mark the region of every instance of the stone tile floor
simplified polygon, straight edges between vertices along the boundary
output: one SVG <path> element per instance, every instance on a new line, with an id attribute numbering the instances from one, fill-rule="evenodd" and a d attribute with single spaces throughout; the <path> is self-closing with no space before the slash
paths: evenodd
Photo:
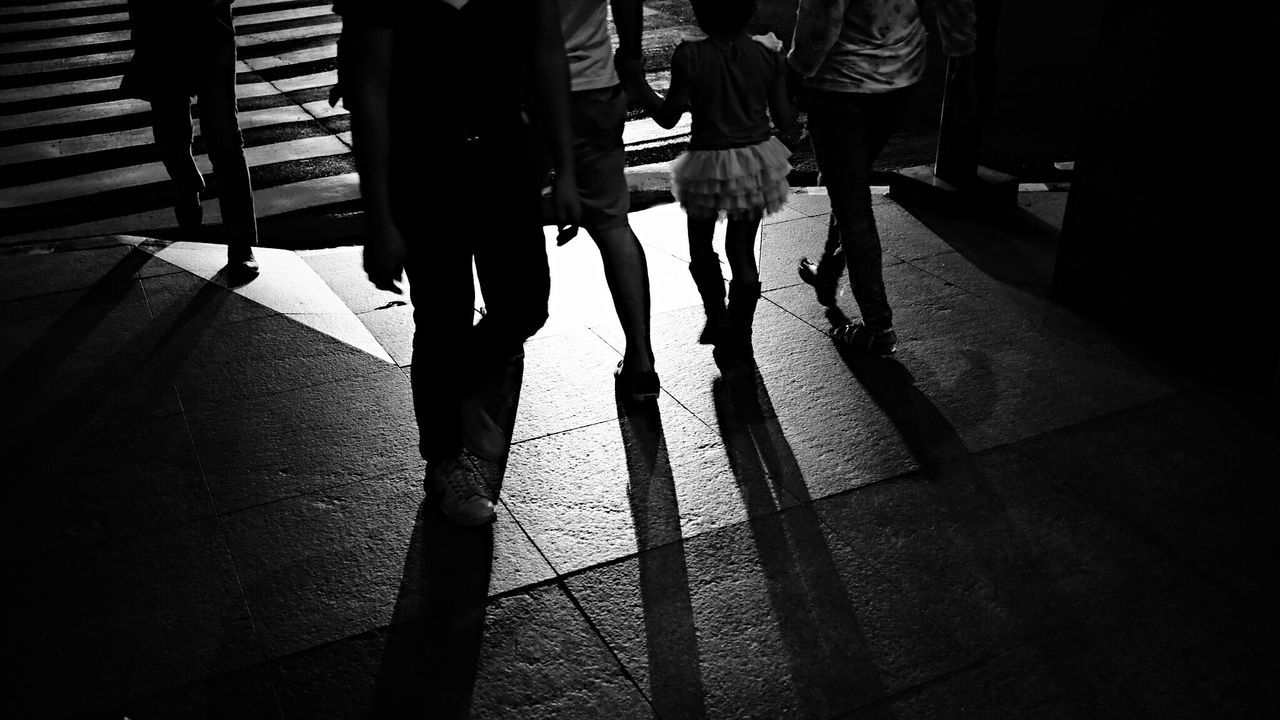
<path id="1" fill-rule="evenodd" d="M 594 248 L 586 237 L 552 249 L 552 320 L 527 346 L 526 374 L 498 522 L 488 530 L 454 530 L 424 501 L 407 377 L 412 308 L 364 282 L 357 247 L 296 253 L 264 249 L 262 278 L 230 290 L 219 274 L 222 248 L 108 236 L 0 256 L 4 455 L 9 462 L 4 530 L 13 565 L 3 653 L 12 674 L 7 703 L 13 717 L 210 718 L 508 717 L 513 718 L 1139 718 L 1272 717 L 1276 710 L 1277 443 L 1273 433 L 1153 360 L 1044 299 L 1065 193 L 1022 192 L 1018 209 L 1000 220 L 947 219 L 875 199 L 901 344 L 894 360 L 871 360 L 838 352 L 824 333 L 841 316 L 823 311 L 793 272 L 796 257 L 816 254 L 825 236 L 827 198 L 802 192 L 762 230 L 760 261 L 765 294 L 756 318 L 757 375 L 726 380 L 694 340 L 701 323 L 680 210 L 662 205 L 632 216 L 650 258 L 656 353 L 665 391 L 656 406 L 635 410 L 615 403 L 610 372 L 623 347 Z M 840 311 L 857 316 L 846 289 Z"/>

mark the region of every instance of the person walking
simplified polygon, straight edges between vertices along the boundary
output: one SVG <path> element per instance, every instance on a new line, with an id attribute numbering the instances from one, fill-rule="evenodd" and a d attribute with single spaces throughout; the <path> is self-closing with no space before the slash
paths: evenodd
<path id="1" fill-rule="evenodd" d="M 495 519 L 494 502 L 511 436 L 511 427 L 523 375 L 523 344 L 547 319 L 549 276 L 540 205 L 541 186 L 531 148 L 544 144 L 557 175 L 551 191 L 555 215 L 567 223 L 577 223 L 580 213 L 570 134 L 567 66 L 555 0 L 427 0 L 407 4 L 392 0 L 338 0 L 333 7 L 344 19 L 339 44 L 339 86 L 348 111 L 365 213 L 364 268 L 374 286 L 397 293 L 402 272 L 407 273 L 414 312 L 412 391 L 421 453 L 427 464 L 425 484 L 446 516 L 459 525 L 482 525 Z M 474 323 L 473 261 L 487 308 L 481 321 Z"/>
<path id="2" fill-rule="evenodd" d="M 703 301 L 707 321 L 698 342 L 715 345 L 717 356 L 731 366 L 751 362 L 752 321 L 761 289 L 755 257 L 755 240 L 763 216 L 781 210 L 789 195 L 790 152 L 772 132 L 771 123 L 784 131 L 795 123 L 797 112 L 787 97 L 785 66 L 780 43 L 773 35 L 750 37 L 745 30 L 756 9 L 754 0 L 692 0 L 696 21 L 708 37 L 700 40 L 686 40 L 676 47 L 671 60 L 671 84 L 664 100 L 645 81 L 643 99 L 654 120 L 663 128 L 673 128 L 686 110 L 692 114 L 692 131 L 688 149 L 672 164 L 672 192 L 686 212 L 690 253 L 690 273 Z M 732 275 L 726 308 L 724 278 L 712 242 L 718 218 L 727 218 L 725 247 Z"/>
<path id="3" fill-rule="evenodd" d="M 203 222 L 200 195 L 206 185 L 192 153 L 193 131 L 191 100 L 198 99 L 201 138 L 207 150 L 218 189 L 219 205 L 228 246 L 228 267 L 232 280 L 250 280 L 260 271 L 253 250 L 258 241 L 254 198 L 237 115 L 236 94 L 236 47 L 231 8 L 233 0 L 127 0 L 134 53 L 122 78 L 121 89 L 125 95 L 150 102 L 153 137 L 172 184 L 174 212 L 183 238 L 197 239 Z"/>
<path id="4" fill-rule="evenodd" d="M 642 12 L 640 0 L 559 0 L 561 27 L 565 41 L 571 82 L 571 110 L 575 167 L 582 204 L 581 224 L 600 250 L 605 275 L 626 341 L 624 354 L 615 371 L 618 393 L 634 402 L 658 397 L 661 380 L 655 370 L 650 333 L 650 294 L 646 255 L 628 220 L 629 192 L 626 179 L 623 134 L 627 108 L 626 84 L 633 93 L 637 77 L 643 78 L 641 47 Z M 608 7 L 611 3 L 619 41 L 616 63 L 628 77 L 624 84 L 615 69 L 615 56 L 608 30 Z"/>
<path id="5" fill-rule="evenodd" d="M 819 303 L 834 307 L 839 280 L 847 265 L 851 290 L 862 317 L 832 331 L 834 340 L 846 348 L 886 355 L 896 351 L 897 336 L 881 270 L 882 250 L 871 203 L 870 176 L 872 167 L 910 101 L 912 88 L 922 79 L 925 65 L 925 28 L 921 18 L 921 4 L 935 14 L 943 50 L 952 57 L 970 56 L 975 48 L 973 0 L 825 0 L 800 0 L 792 45 L 787 57 L 797 105 L 807 113 L 807 125 L 819 170 L 827 185 L 831 206 L 827 244 L 817 264 L 802 256 L 798 267 L 799 277 L 814 288 Z"/>

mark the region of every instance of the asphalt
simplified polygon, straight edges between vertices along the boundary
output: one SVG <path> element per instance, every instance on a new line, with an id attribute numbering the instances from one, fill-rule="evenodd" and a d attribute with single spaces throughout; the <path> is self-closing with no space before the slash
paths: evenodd
<path id="1" fill-rule="evenodd" d="M 228 288 L 222 246 L 111 235 L 5 249 L 0 256 L 0 356 L 6 492 L 4 524 L 10 563 L 4 645 L 7 717 L 249 718 L 474 717 L 513 718 L 1256 718 L 1277 716 L 1276 432 L 1227 396 L 1045 299 L 1067 193 L 1027 186 L 1006 216 L 942 217 L 875 198 L 900 346 L 892 360 L 841 354 L 825 334 L 833 322 L 794 273 L 796 257 L 816 254 L 825 236 L 827 197 L 802 190 L 763 228 L 760 257 L 764 294 L 755 322 L 757 374 L 725 379 L 696 337 L 702 312 L 687 272 L 683 214 L 660 203 L 631 216 L 651 262 L 655 350 L 664 390 L 656 405 L 636 410 L 615 402 L 611 374 L 622 346 L 596 251 L 584 236 L 551 252 L 551 321 L 527 345 L 526 375 L 496 524 L 487 529 L 455 530 L 424 498 L 407 375 L 412 308 L 363 281 L 357 247 L 296 251 L 262 248 L 260 278 Z M 846 288 L 839 307 L 857 317 Z"/>

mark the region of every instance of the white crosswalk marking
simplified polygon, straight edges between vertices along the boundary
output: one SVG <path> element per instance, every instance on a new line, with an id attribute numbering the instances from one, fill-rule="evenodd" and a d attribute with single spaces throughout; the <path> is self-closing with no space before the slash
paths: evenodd
<path id="1" fill-rule="evenodd" d="M 167 176 L 153 148 L 148 103 L 124 97 L 118 91 L 121 75 L 132 53 L 125 0 L 37 1 L 0 7 L 0 246 L 101 234 L 163 233 L 176 225 L 168 201 Z M 332 13 L 330 0 L 237 0 L 234 5 L 239 55 L 237 66 L 241 121 L 260 219 L 309 211 L 318 215 L 352 212 L 359 197 L 344 107 L 330 108 L 326 96 L 336 81 L 336 42 L 342 19 Z M 629 149 L 642 152 L 645 165 L 663 159 L 662 148 L 689 135 L 688 117 L 676 129 L 664 130 L 647 118 L 628 121 L 623 138 Z M 646 8 L 645 52 L 669 50 L 690 27 Z M 205 221 L 218 221 L 215 178 L 205 203 Z M 649 76 L 660 93 L 669 82 L 662 67 Z M 196 159 L 204 173 L 212 171 L 202 153 Z"/>

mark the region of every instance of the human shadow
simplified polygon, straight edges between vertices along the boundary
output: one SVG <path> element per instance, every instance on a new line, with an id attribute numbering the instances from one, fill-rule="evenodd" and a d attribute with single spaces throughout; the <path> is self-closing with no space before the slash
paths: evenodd
<path id="1" fill-rule="evenodd" d="M 697 718 L 706 716 L 701 666 L 690 586 L 689 572 L 682 542 L 681 524 L 673 476 L 658 403 L 628 403 L 618 399 L 618 415 L 628 470 L 628 499 L 637 541 L 640 590 L 645 626 L 650 699 L 661 717 Z"/>
<path id="2" fill-rule="evenodd" d="M 386 640 L 369 707 L 369 718 L 468 718 L 479 665 L 494 546 L 493 527 L 465 528 L 452 525 L 428 498 L 420 505 L 406 555 L 401 582 L 391 622 L 385 629 Z"/>
<path id="3" fill-rule="evenodd" d="M 854 377 L 896 427 L 932 489 L 934 526 L 947 528 L 946 548 L 934 560 L 970 571 L 960 596 L 966 602 L 976 586 L 987 605 L 982 622 L 993 621 L 998 628 L 997 637 L 979 639 L 969 635 L 969 641 L 990 642 L 996 649 L 1011 638 L 1018 644 L 1051 627 L 1086 627 L 1084 616 L 1073 606 L 1069 589 L 1038 564 L 1043 560 L 1042 542 L 1030 536 L 1016 516 L 1020 509 L 1010 506 L 1007 491 L 987 472 L 944 414 L 916 385 L 912 373 L 897 360 L 845 348 L 837 344 L 838 353 Z M 1092 717 L 1104 710 L 1086 674 L 1069 667 L 1069 660 L 1042 656 L 1045 670 L 1055 684 L 1067 690 L 1074 707 Z M 825 313 L 833 329 L 849 323 L 849 317 L 833 306 Z M 878 703 L 868 710 L 886 712 L 886 703 Z M 950 568 L 936 571 L 940 577 L 955 571 Z M 993 647 L 982 647 L 979 652 L 991 652 Z"/>
<path id="4" fill-rule="evenodd" d="M 859 382 L 898 430 L 912 455 L 925 467 L 936 467 L 944 463 L 969 455 L 969 450 L 956 430 L 932 401 L 916 387 L 915 379 L 909 370 L 895 359 L 849 349 L 837 343 L 837 351 L 855 379 Z M 837 307 L 828 307 L 825 314 L 833 329 L 847 325 L 851 320 Z"/>
<path id="5" fill-rule="evenodd" d="M 133 292 L 137 292 L 137 274 L 153 257 L 149 252 L 133 246 L 121 259 L 75 300 L 57 320 L 17 356 L 0 374 L 0 389 L 5 400 L 0 406 L 0 427 L 8 428 L 26 423 L 29 418 L 18 418 L 37 393 L 45 389 L 49 382 L 108 316 Z M 71 396 L 83 407 L 89 399 L 74 392 Z M 96 388 L 101 395 L 113 389 L 111 385 Z"/>
<path id="6" fill-rule="evenodd" d="M 783 431 L 766 385 L 756 366 L 727 368 L 711 385 L 715 410 L 726 453 L 742 499 L 752 520 L 747 522 L 767 585 L 779 634 L 787 652 L 787 676 L 799 703 L 798 714 L 805 717 L 831 717 L 885 696 L 887 692 L 859 617 L 859 608 L 849 594 L 845 574 L 816 515 L 793 505 L 811 502 L 799 464 Z"/>

